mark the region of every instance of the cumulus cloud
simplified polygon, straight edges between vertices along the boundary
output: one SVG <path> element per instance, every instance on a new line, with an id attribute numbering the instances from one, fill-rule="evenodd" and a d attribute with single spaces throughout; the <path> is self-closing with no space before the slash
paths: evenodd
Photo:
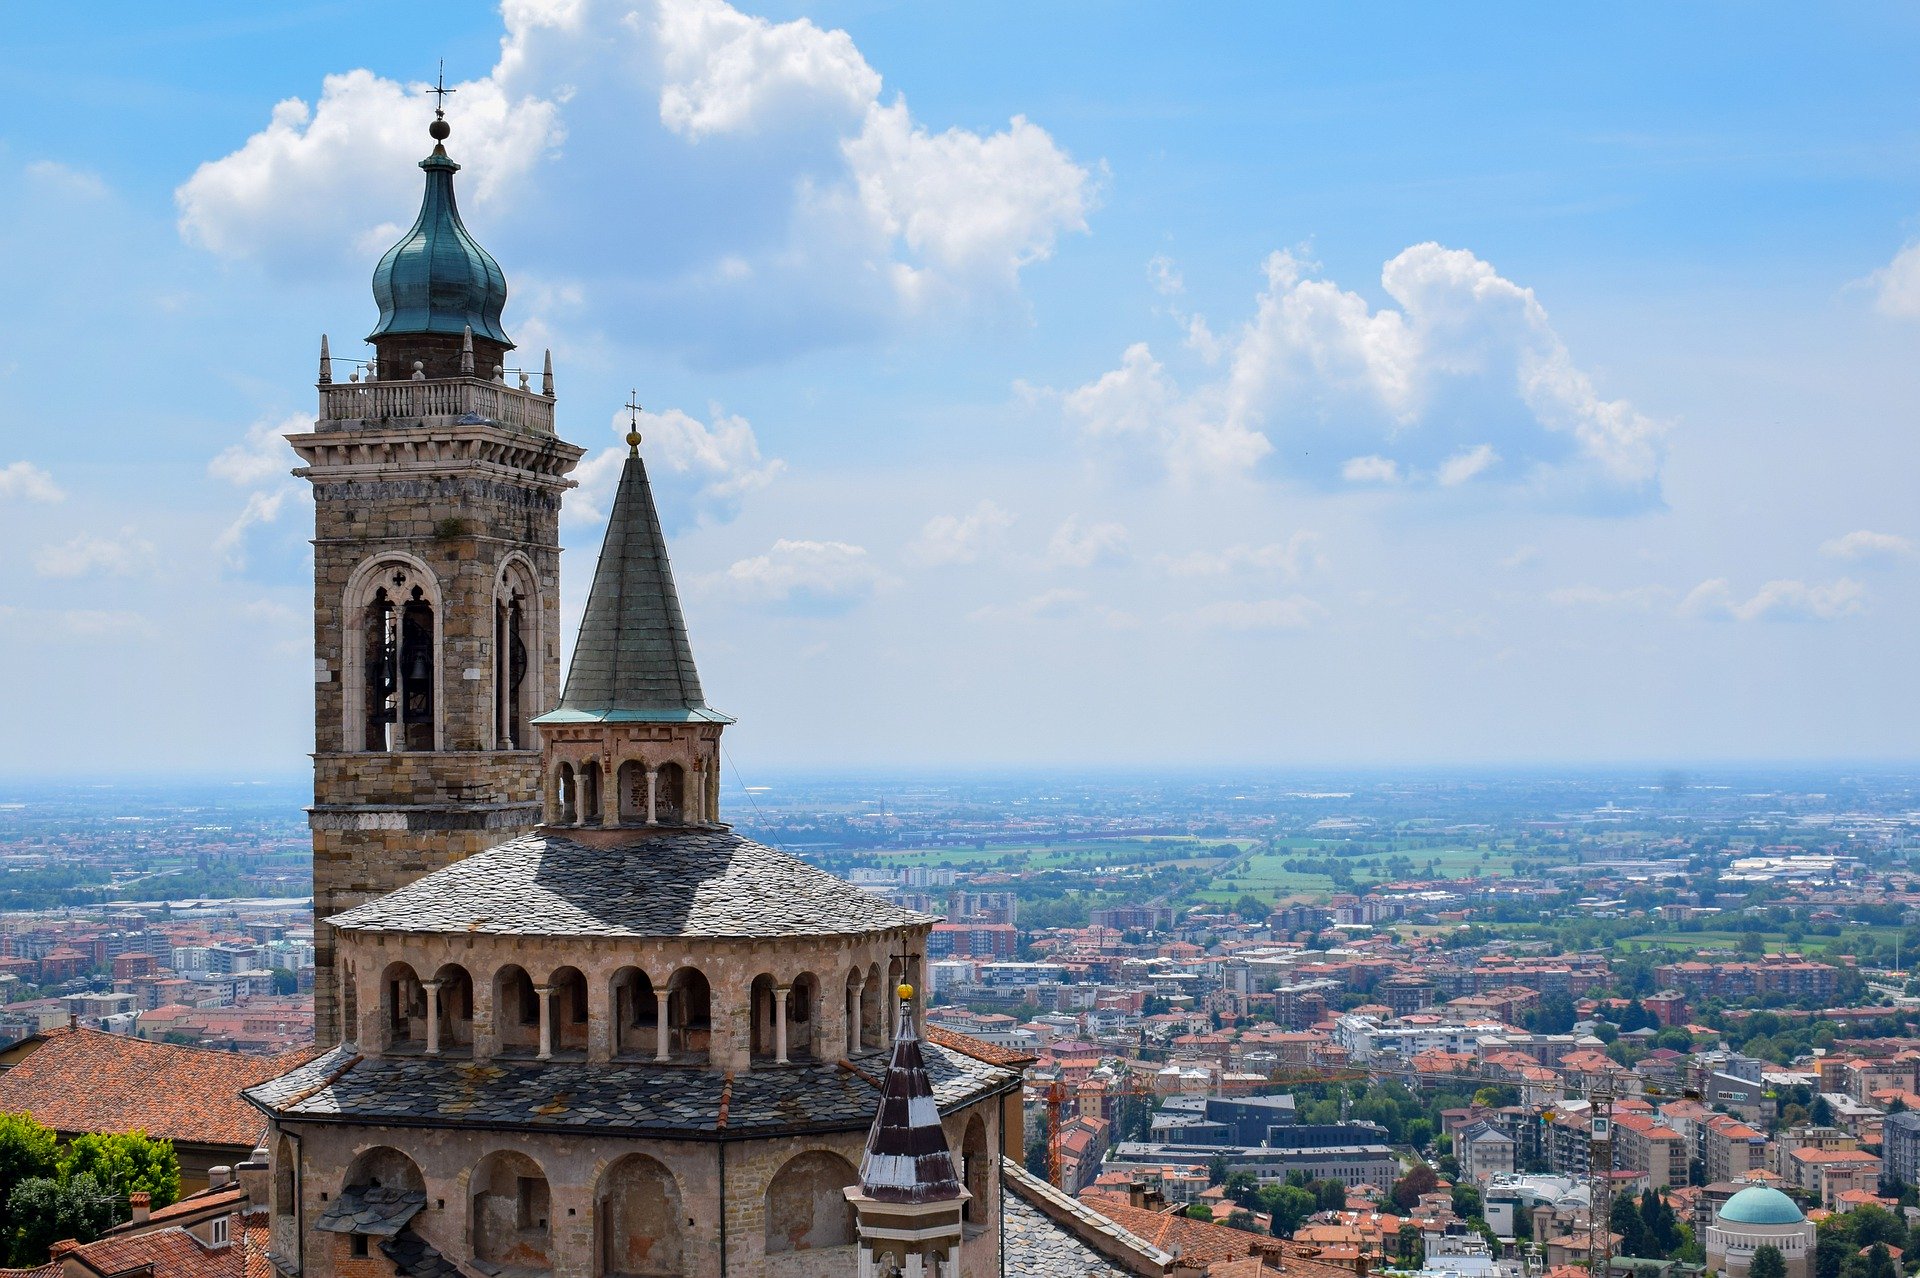
<path id="1" fill-rule="evenodd" d="M 749 16 L 721 0 L 572 0 L 564 4 L 507 3 L 499 61 L 486 76 L 460 83 L 451 113 L 464 207 L 488 227 L 537 227 L 530 264 L 551 282 L 576 286 L 591 314 L 710 358 L 740 360 L 878 333 L 903 318 L 1006 303 L 1025 268 L 1050 256 L 1061 236 L 1086 230 L 1098 179 L 1036 123 L 1016 115 L 1001 130 L 937 129 L 915 118 L 843 31 Z M 389 244 L 415 209 L 430 101 L 424 88 L 353 69 L 325 78 L 316 102 L 288 98 L 238 150 L 202 165 L 175 193 L 182 236 L 220 256 L 257 259 L 282 272 L 366 257 Z"/>
<path id="2" fill-rule="evenodd" d="M 1875 303 L 1878 310 L 1889 317 L 1905 319 L 1920 318 L 1920 242 L 1903 247 L 1888 265 L 1873 275 L 1871 281 L 1875 288 Z"/>
<path id="3" fill-rule="evenodd" d="M 1904 536 L 1862 529 L 1853 531 L 1823 543 L 1820 548 L 1823 555 L 1852 562 L 1883 562 L 1911 558 L 1915 552 L 1914 541 Z"/>
<path id="4" fill-rule="evenodd" d="M 736 517 L 745 497 L 768 486 L 785 468 L 784 460 L 764 458 L 752 425 L 742 416 L 726 413 L 714 404 L 705 423 L 677 408 L 639 414 L 642 451 L 651 484 L 666 494 L 661 515 L 671 523 L 686 517 L 702 522 L 724 522 Z M 563 506 L 563 517 L 572 524 L 602 524 L 610 514 L 612 495 L 628 451 L 624 441 L 631 421 L 623 410 L 609 420 L 618 442 L 597 452 L 577 467 L 572 476 L 580 485 Z"/>
<path id="5" fill-rule="evenodd" d="M 1182 321 L 1190 343 L 1218 349 L 1220 372 L 1183 387 L 1142 342 L 1126 348 L 1119 366 L 1061 397 L 1068 418 L 1091 442 L 1144 444 L 1174 473 L 1234 473 L 1249 470 L 1271 455 L 1313 479 L 1451 485 L 1494 474 L 1546 494 L 1600 494 L 1646 501 L 1656 494 L 1666 427 L 1622 400 L 1605 398 L 1573 359 L 1535 295 L 1471 253 L 1426 242 L 1406 249 L 1383 265 L 1381 287 L 1395 305 L 1376 309 L 1362 296 L 1316 276 L 1312 264 L 1285 250 L 1268 256 L 1253 316 L 1235 332 L 1216 336 L 1197 316 Z"/>
<path id="6" fill-rule="evenodd" d="M 65 495 L 47 471 L 27 461 L 16 461 L 0 467 L 0 499 L 17 499 L 48 503 L 62 501 Z"/>
<path id="7" fill-rule="evenodd" d="M 1297 594 L 1281 598 L 1219 601 L 1202 606 L 1187 615 L 1191 622 L 1204 629 L 1237 633 L 1305 629 L 1324 620 L 1330 615 L 1325 607 L 1304 595 Z"/>
<path id="8" fill-rule="evenodd" d="M 1341 477 L 1348 482 L 1362 484 L 1398 484 L 1402 478 L 1399 463 L 1391 459 L 1374 454 L 1349 458 L 1341 467 Z"/>
<path id="9" fill-rule="evenodd" d="M 82 534 L 63 544 L 40 548 L 34 559 L 35 570 L 42 577 L 69 579 L 93 576 L 128 576 L 150 567 L 154 561 L 156 549 L 130 526 L 121 529 L 117 537 L 109 539 Z"/>
<path id="10" fill-rule="evenodd" d="M 909 561 L 926 566 L 972 563 L 1001 539 L 1001 535 L 1015 522 L 1015 517 L 990 500 L 983 500 L 966 515 L 940 515 L 928 520 L 918 537 L 906 548 L 905 554 Z"/>
<path id="11" fill-rule="evenodd" d="M 1155 291 L 1170 296 L 1184 292 L 1184 279 L 1172 260 L 1164 255 L 1157 255 L 1148 262 L 1148 274 Z"/>
<path id="12" fill-rule="evenodd" d="M 1099 564 L 1123 562 L 1129 551 L 1130 535 L 1122 524 L 1111 522 L 1101 522 L 1083 525 L 1079 516 L 1075 515 L 1064 520 L 1051 536 L 1045 555 L 1045 563 L 1054 568 L 1085 569 Z"/>
<path id="13" fill-rule="evenodd" d="M 1437 472 L 1436 479 L 1441 486 L 1450 487 L 1468 482 L 1482 474 L 1498 463 L 1498 455 L 1490 445 L 1481 444 L 1458 452 L 1444 461 Z"/>
<path id="14" fill-rule="evenodd" d="M 1240 573 L 1274 574 L 1291 580 L 1322 566 L 1323 561 L 1318 548 L 1320 539 L 1317 533 L 1302 531 L 1294 534 L 1285 542 L 1256 546 L 1234 545 L 1217 552 L 1198 551 L 1179 557 L 1162 556 L 1158 562 L 1171 575 L 1178 577 L 1217 577 Z"/>
<path id="15" fill-rule="evenodd" d="M 1683 616 L 1741 622 L 1772 621 L 1831 621 L 1861 612 L 1865 590 L 1859 582 L 1844 577 L 1828 584 L 1810 584 L 1801 580 L 1780 579 L 1767 582 L 1748 598 L 1740 598 L 1726 578 L 1707 579 L 1690 591 L 1679 607 Z"/>
<path id="16" fill-rule="evenodd" d="M 863 547 L 843 542 L 779 539 L 768 553 L 739 560 L 704 583 L 739 601 L 803 613 L 828 614 L 842 612 L 870 597 L 888 581 Z"/>
<path id="17" fill-rule="evenodd" d="M 299 461 L 283 438 L 290 433 L 304 433 L 313 427 L 310 419 L 296 415 L 277 423 L 262 422 L 250 427 L 243 440 L 224 450 L 210 461 L 207 468 L 210 475 L 241 487 L 253 487 L 286 474 Z"/>

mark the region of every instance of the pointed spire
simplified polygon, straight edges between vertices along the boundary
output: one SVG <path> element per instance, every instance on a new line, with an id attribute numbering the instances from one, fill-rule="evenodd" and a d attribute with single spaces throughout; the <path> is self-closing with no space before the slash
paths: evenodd
<path id="1" fill-rule="evenodd" d="M 321 337 L 318 382 L 322 385 L 330 385 L 332 381 L 331 363 L 327 336 L 324 332 Z"/>
<path id="2" fill-rule="evenodd" d="M 624 464 L 560 705 L 535 721 L 541 723 L 618 722 L 733 722 L 705 703 L 672 576 L 663 533 L 635 433 L 634 444 Z"/>
<path id="3" fill-rule="evenodd" d="M 468 324 L 463 330 L 459 369 L 462 376 L 473 376 L 475 368 L 472 325 Z"/>
<path id="4" fill-rule="evenodd" d="M 550 347 L 545 351 L 542 381 L 542 394 L 549 399 L 554 398 L 553 363 Z"/>
<path id="5" fill-rule="evenodd" d="M 881 1103 L 869 1134 L 860 1169 L 860 1191 L 876 1202 L 929 1203 L 962 1199 L 965 1193 L 959 1181 L 926 1068 L 913 1015 L 913 986 L 900 985 L 900 1021 L 882 1091 Z"/>

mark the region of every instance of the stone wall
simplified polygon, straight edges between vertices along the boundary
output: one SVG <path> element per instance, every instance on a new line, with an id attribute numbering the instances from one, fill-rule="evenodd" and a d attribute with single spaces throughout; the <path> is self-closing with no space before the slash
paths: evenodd
<path id="1" fill-rule="evenodd" d="M 559 511 L 569 472 L 583 451 L 549 436 L 535 449 L 499 425 L 436 421 L 325 422 L 326 431 L 290 439 L 309 465 L 297 472 L 312 481 L 315 501 L 315 804 L 311 816 L 315 847 L 316 1037 L 323 1046 L 338 1041 L 341 1030 L 330 916 L 528 829 L 537 822 L 541 791 L 537 739 L 502 741 L 496 715 L 496 607 L 514 589 L 521 590 L 527 669 L 521 688 L 527 719 L 557 700 L 560 692 Z M 431 750 L 365 752 L 365 605 L 382 585 L 404 600 L 417 588 L 434 609 Z"/>
<path id="2" fill-rule="evenodd" d="M 538 1133 L 456 1128 L 395 1128 L 324 1124 L 288 1124 L 293 1141 L 271 1137 L 269 1147 L 298 1159 L 298 1220 L 276 1208 L 272 1235 L 283 1258 L 304 1251 L 302 1278 L 372 1278 L 349 1255 L 348 1239 L 311 1228 L 372 1152 L 385 1148 L 401 1152 L 420 1170 L 427 1204 L 411 1226 L 447 1257 L 463 1265 L 473 1257 L 475 1215 L 496 1209 L 484 1199 L 497 1167 L 527 1159 L 543 1179 L 549 1235 L 544 1240 L 556 1278 L 591 1278 L 639 1270 L 609 1268 L 607 1261 L 637 1254 L 607 1232 L 619 1220 L 640 1221 L 651 1231 L 664 1219 L 659 1204 L 610 1202 L 626 1186 L 648 1183 L 625 1174 L 636 1155 L 666 1172 L 679 1207 L 676 1266 L 661 1272 L 715 1276 L 724 1270 L 732 1278 L 772 1275 L 844 1276 L 852 1272 L 853 1249 L 832 1227 L 853 1218 L 832 1174 L 799 1176 L 804 1202 L 777 1177 L 801 1167 L 838 1167 L 842 1177 L 851 1178 L 864 1148 L 866 1130 L 745 1141 L 657 1140 L 598 1137 L 589 1132 Z M 969 1232 L 962 1251 L 964 1278 L 996 1278 L 1000 1273 L 998 1209 Z M 781 1212 L 810 1211 L 820 1223 L 812 1234 L 823 1246 L 768 1253 L 769 1202 Z M 988 1126 L 989 1144 L 998 1144 L 997 1105 L 991 1098 L 945 1116 L 947 1132 L 957 1152 L 968 1124 L 976 1115 Z M 640 1255 L 669 1256 L 657 1233 L 648 1233 Z M 989 1197 L 999 1201 L 999 1161 L 993 1158 Z M 793 1235 L 792 1220 L 773 1219 L 775 1237 Z"/>

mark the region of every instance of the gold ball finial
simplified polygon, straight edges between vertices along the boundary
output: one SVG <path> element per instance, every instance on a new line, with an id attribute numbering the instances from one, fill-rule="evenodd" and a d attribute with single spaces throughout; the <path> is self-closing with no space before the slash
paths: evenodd
<path id="1" fill-rule="evenodd" d="M 636 430 L 630 430 L 625 437 L 625 441 L 629 446 L 631 452 L 637 454 L 638 447 L 642 440 L 641 434 Z"/>
<path id="2" fill-rule="evenodd" d="M 911 984 L 903 982 L 897 988 L 897 994 L 903 1000 L 909 1000 L 913 998 L 914 994 L 914 989 Z"/>

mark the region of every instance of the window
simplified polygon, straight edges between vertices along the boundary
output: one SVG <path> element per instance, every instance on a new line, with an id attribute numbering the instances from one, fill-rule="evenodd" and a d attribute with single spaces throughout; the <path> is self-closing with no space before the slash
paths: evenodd
<path id="1" fill-rule="evenodd" d="M 368 1236 L 360 1234 L 350 1235 L 351 1245 L 350 1255 L 354 1258 L 365 1258 L 369 1255 Z"/>
<path id="2" fill-rule="evenodd" d="M 211 1245 L 218 1247 L 227 1245 L 229 1241 L 229 1231 L 230 1223 L 228 1217 L 217 1217 L 210 1222 Z"/>
<path id="3" fill-rule="evenodd" d="M 407 565 L 390 563 L 376 567 L 364 582 L 368 592 L 357 601 L 349 595 L 349 614 L 359 609 L 360 682 L 356 724 L 349 723 L 349 735 L 365 751 L 430 751 L 436 748 L 436 664 L 437 636 L 434 601 L 424 573 Z"/>
<path id="4" fill-rule="evenodd" d="M 526 720 L 526 679 L 530 665 L 525 631 L 526 611 L 524 596 L 518 588 L 507 588 L 506 596 L 496 604 L 495 668 L 496 714 L 495 732 L 498 749 L 509 750 L 529 748 Z"/>

